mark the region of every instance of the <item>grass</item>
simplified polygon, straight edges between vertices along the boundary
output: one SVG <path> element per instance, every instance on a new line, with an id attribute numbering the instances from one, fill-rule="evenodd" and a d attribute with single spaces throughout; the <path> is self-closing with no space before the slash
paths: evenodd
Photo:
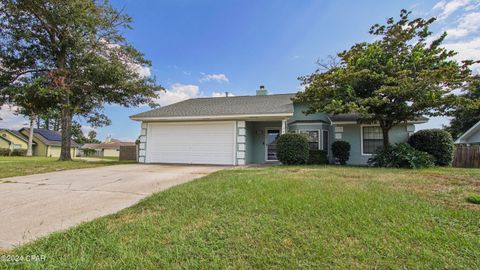
<path id="1" fill-rule="evenodd" d="M 109 160 L 119 161 L 119 157 L 110 157 L 104 156 L 106 157 L 99 157 L 100 159 Z"/>
<path id="2" fill-rule="evenodd" d="M 465 202 L 467 194 L 478 193 L 480 188 L 480 169 L 436 169 L 412 170 L 319 166 L 303 167 L 278 167 L 226 170 L 217 172 L 198 180 L 156 194 L 121 212 L 83 224 L 65 232 L 60 232 L 10 251 L 8 255 L 46 255 L 44 262 L 0 263 L 0 268 L 111 269 L 154 269 L 187 268 L 219 269 L 228 268 L 283 269 L 315 268 L 320 269 L 406 269 L 480 269 L 480 206 Z"/>
<path id="3" fill-rule="evenodd" d="M 466 200 L 471 203 L 476 204 L 480 204 L 480 195 L 471 195 L 467 197 L 466 196 Z"/>
<path id="4" fill-rule="evenodd" d="M 85 168 L 97 167 L 102 166 L 118 164 L 119 162 L 104 161 L 94 162 L 88 162 L 80 160 L 67 161 L 59 162 L 58 158 L 36 157 L 0 157 L 0 179 L 3 178 L 9 177 L 26 175 L 56 171 Z"/>

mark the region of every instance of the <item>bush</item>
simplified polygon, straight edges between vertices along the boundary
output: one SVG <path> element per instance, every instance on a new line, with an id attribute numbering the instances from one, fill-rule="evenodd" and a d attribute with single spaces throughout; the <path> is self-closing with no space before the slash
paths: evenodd
<path id="1" fill-rule="evenodd" d="M 428 153 L 417 150 L 408 144 L 404 143 L 393 145 L 389 145 L 388 147 L 384 148 L 378 150 L 373 157 L 368 160 L 368 164 L 373 166 L 380 167 L 403 168 L 410 168 L 414 169 L 421 168 L 434 167 L 434 158 L 430 155 Z"/>
<path id="2" fill-rule="evenodd" d="M 84 149 L 82 150 L 84 155 L 88 157 L 89 156 L 94 156 L 96 154 L 97 150 L 95 149 Z"/>
<path id="3" fill-rule="evenodd" d="M 25 149 L 14 149 L 11 154 L 13 156 L 26 156 L 27 150 Z"/>
<path id="4" fill-rule="evenodd" d="M 10 156 L 10 149 L 6 148 L 0 148 L 0 156 Z"/>
<path id="5" fill-rule="evenodd" d="M 327 151 L 321 150 L 310 150 L 309 153 L 309 157 L 307 163 L 310 164 L 328 164 L 328 155 Z"/>
<path id="6" fill-rule="evenodd" d="M 480 204 L 480 195 L 471 195 L 466 198 L 467 202 L 469 202 L 475 204 Z"/>
<path id="7" fill-rule="evenodd" d="M 280 136 L 277 142 L 277 158 L 282 164 L 289 165 L 305 164 L 309 157 L 309 146 L 307 138 L 304 135 L 295 133 L 287 133 Z"/>
<path id="8" fill-rule="evenodd" d="M 340 141 L 335 141 L 332 145 L 332 152 L 333 156 L 337 162 L 344 166 L 349 159 L 351 146 L 348 142 L 339 140 Z"/>
<path id="9" fill-rule="evenodd" d="M 454 145 L 453 140 L 450 133 L 444 130 L 438 129 L 430 129 L 426 130 L 421 130 L 412 135 L 409 140 L 409 144 L 419 151 L 427 152 L 435 158 L 435 164 L 439 166 L 450 166 L 453 160 L 454 156 Z"/>

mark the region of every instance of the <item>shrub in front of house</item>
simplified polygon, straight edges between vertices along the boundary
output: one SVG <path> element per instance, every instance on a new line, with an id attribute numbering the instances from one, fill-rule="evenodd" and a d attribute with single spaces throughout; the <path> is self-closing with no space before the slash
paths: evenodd
<path id="1" fill-rule="evenodd" d="M 377 151 L 373 157 L 368 160 L 368 165 L 378 167 L 399 168 L 410 168 L 415 169 L 422 168 L 426 168 L 435 166 L 434 159 L 432 156 L 425 152 L 420 151 L 415 149 L 407 143 L 398 143 L 400 144 L 390 145 L 385 148 L 381 148 Z"/>
<path id="2" fill-rule="evenodd" d="M 84 149 L 82 150 L 84 155 L 88 157 L 89 156 L 94 156 L 96 154 L 97 150 L 93 149 Z"/>
<path id="3" fill-rule="evenodd" d="M 11 154 L 11 156 L 26 156 L 27 150 L 25 149 L 14 149 Z"/>
<path id="4" fill-rule="evenodd" d="M 281 135 L 277 141 L 277 157 L 279 161 L 283 164 L 288 165 L 293 165 L 306 164 L 309 158 L 309 146 L 307 138 L 304 135 L 295 133 L 288 133 Z"/>
<path id="5" fill-rule="evenodd" d="M 6 148 L 0 148 L 0 156 L 10 156 L 10 149 Z"/>
<path id="6" fill-rule="evenodd" d="M 438 129 L 428 129 L 426 130 L 421 130 L 415 133 L 411 136 L 409 140 L 409 144 L 416 149 L 420 151 L 427 152 L 435 158 L 435 164 L 439 166 L 450 166 L 453 160 L 454 156 L 454 143 L 450 133 L 444 130 Z"/>
<path id="7" fill-rule="evenodd" d="M 327 151 L 323 150 L 310 150 L 309 153 L 309 157 L 307 163 L 308 164 L 328 164 L 328 155 Z"/>
<path id="8" fill-rule="evenodd" d="M 348 160 L 349 160 L 350 152 L 351 147 L 349 142 L 344 141 L 340 140 L 334 142 L 331 147 L 333 156 L 336 162 L 340 163 L 341 165 L 345 165 Z"/>

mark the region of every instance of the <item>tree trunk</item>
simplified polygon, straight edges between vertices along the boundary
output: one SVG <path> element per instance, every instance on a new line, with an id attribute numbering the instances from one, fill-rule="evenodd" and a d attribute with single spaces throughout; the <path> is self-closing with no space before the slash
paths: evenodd
<path id="1" fill-rule="evenodd" d="M 45 129 L 50 130 L 50 119 L 47 117 L 44 122 L 45 124 L 44 125 Z"/>
<path id="2" fill-rule="evenodd" d="M 29 157 L 31 157 L 33 154 L 32 148 L 33 146 L 33 138 L 35 119 L 35 115 L 33 114 L 31 114 L 30 119 L 30 126 L 29 130 L 28 143 L 26 156 Z"/>
<path id="3" fill-rule="evenodd" d="M 39 114 L 37 117 L 37 128 L 40 129 L 41 127 L 41 117 Z"/>
<path id="4" fill-rule="evenodd" d="M 71 136 L 72 116 L 73 118 L 72 112 L 68 107 L 64 107 L 62 108 L 61 117 L 61 139 L 62 137 L 61 149 L 60 160 L 65 161 L 72 160 L 70 151 L 71 145 Z"/>
<path id="5" fill-rule="evenodd" d="M 389 131 L 391 128 L 382 127 L 383 139 L 383 147 L 386 148 L 389 144 Z"/>

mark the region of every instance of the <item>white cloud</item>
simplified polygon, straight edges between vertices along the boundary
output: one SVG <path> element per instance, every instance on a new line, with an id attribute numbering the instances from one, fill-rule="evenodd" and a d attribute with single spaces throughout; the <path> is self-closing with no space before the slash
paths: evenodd
<path id="1" fill-rule="evenodd" d="M 463 16 L 458 20 L 458 24 L 455 27 L 446 29 L 447 34 L 448 34 L 447 38 L 458 38 L 467 36 L 476 32 L 480 29 L 480 12 L 473 12 Z"/>
<path id="2" fill-rule="evenodd" d="M 4 105 L 0 107 L 0 126 L 1 128 L 5 128 L 17 130 L 28 126 L 28 120 L 23 116 L 16 113 L 18 107 L 14 106 Z"/>
<path id="3" fill-rule="evenodd" d="M 228 77 L 224 74 L 208 74 L 202 73 L 203 77 L 200 80 L 200 82 L 214 81 L 219 82 L 229 82 L 229 81 Z"/>
<path id="4" fill-rule="evenodd" d="M 444 47 L 450 50 L 453 50 L 459 53 L 453 58 L 458 61 L 467 60 L 480 60 L 480 36 L 473 39 L 466 41 L 460 41 L 452 43 L 448 43 L 444 44 Z M 480 73 L 480 64 L 477 64 L 471 67 L 474 72 Z"/>
<path id="5" fill-rule="evenodd" d="M 434 11 L 439 12 L 438 17 L 439 21 L 447 18 L 452 14 L 458 10 L 461 9 L 471 10 L 479 3 L 475 2 L 478 0 L 452 0 L 448 1 L 446 0 L 442 0 L 437 3 L 433 8 Z"/>
<path id="6" fill-rule="evenodd" d="M 438 34 L 427 40 L 427 43 L 439 37 L 442 32 L 446 31 L 448 35 L 443 46 L 448 49 L 456 51 L 458 54 L 453 58 L 458 61 L 467 60 L 480 60 L 480 0 L 442 0 L 435 5 L 432 10 L 433 15 L 439 18 L 442 27 Z M 480 65 L 477 64 L 471 67 L 475 73 L 480 73 Z"/>
<path id="7" fill-rule="evenodd" d="M 159 93 L 159 97 L 156 101 L 159 105 L 164 106 L 171 104 L 188 99 L 200 97 L 199 86 L 190 84 L 175 83 L 168 89 L 164 93 L 163 91 Z"/>
<path id="8" fill-rule="evenodd" d="M 211 96 L 214 97 L 224 97 L 226 96 L 226 92 L 212 92 Z M 235 96 L 236 95 L 230 92 L 228 92 L 228 96 L 231 97 Z"/>

